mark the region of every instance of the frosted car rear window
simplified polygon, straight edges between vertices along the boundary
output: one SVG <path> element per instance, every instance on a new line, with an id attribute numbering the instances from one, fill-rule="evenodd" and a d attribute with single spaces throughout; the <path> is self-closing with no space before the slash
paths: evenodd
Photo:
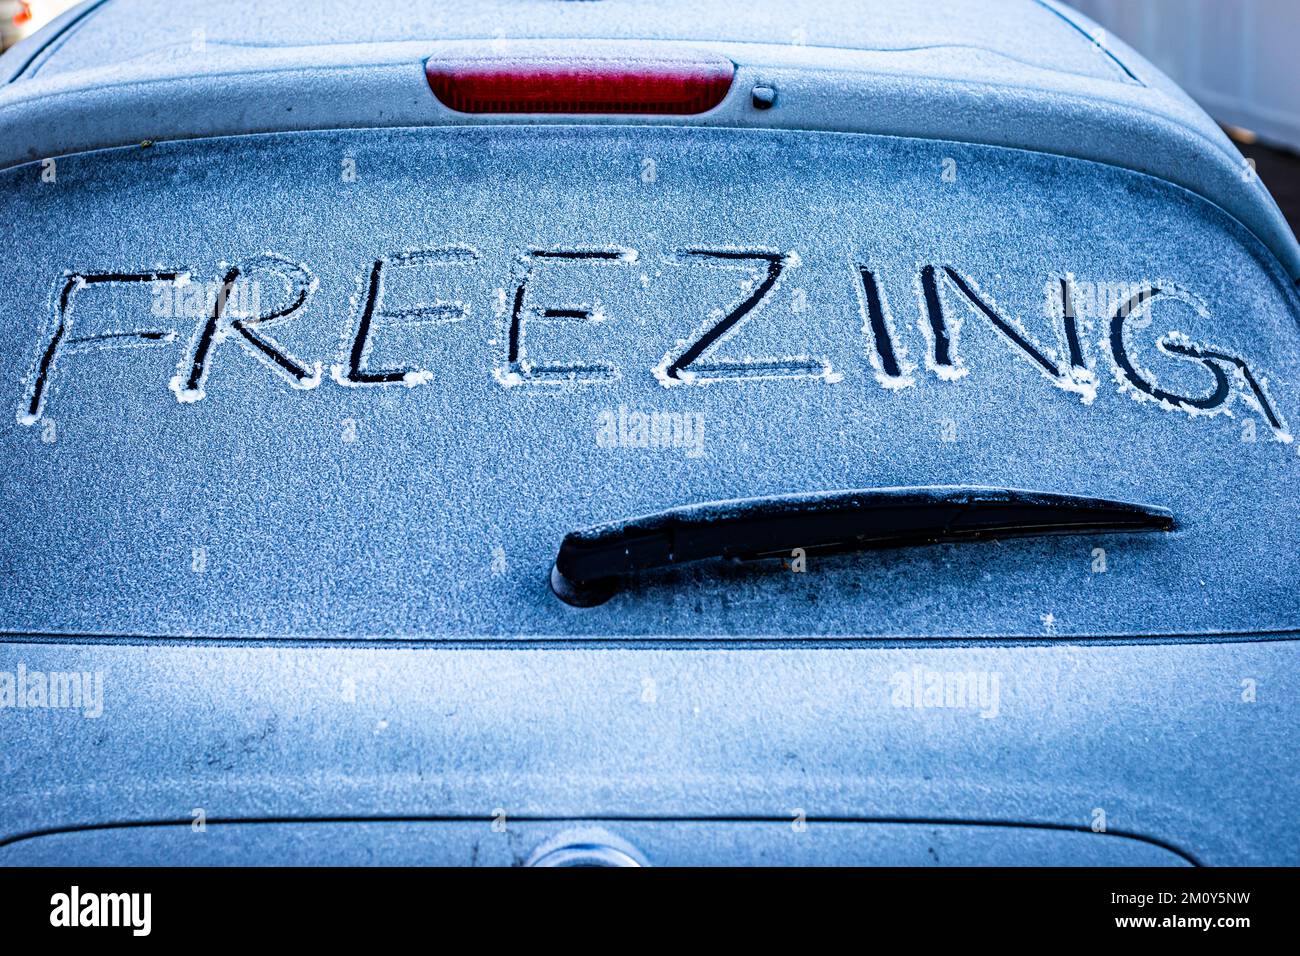
<path id="1" fill-rule="evenodd" d="M 1123 170 L 1012 150 L 856 135 L 602 128 L 356 131 L 244 137 L 105 151 L 0 172 L 0 285 L 3 478 L 0 625 L 8 633 L 279 638 L 753 637 L 1027 637 L 1278 634 L 1300 627 L 1293 587 L 1300 539 L 1293 426 L 1299 418 L 1296 297 L 1263 247 L 1229 217 L 1181 189 Z M 775 560 L 736 566 L 713 561 L 647 575 L 600 608 L 571 609 L 549 593 L 547 576 L 563 535 L 577 528 L 700 501 L 912 485 L 984 485 L 1119 499 L 1170 508 L 1178 522 L 1173 533 L 1044 538 L 812 558 L 801 574 Z"/>

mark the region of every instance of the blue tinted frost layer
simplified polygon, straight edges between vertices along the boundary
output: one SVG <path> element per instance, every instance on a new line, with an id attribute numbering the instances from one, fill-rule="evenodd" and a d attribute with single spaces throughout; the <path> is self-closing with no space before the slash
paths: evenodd
<path id="1" fill-rule="evenodd" d="M 1296 445 L 1284 442 L 1300 417 L 1294 292 L 1271 258 L 1232 218 L 1179 188 L 1114 168 L 1019 151 L 854 135 L 604 128 L 343 131 L 173 143 L 64 158 L 51 185 L 37 163 L 2 173 L 7 253 L 0 267 L 0 382 L 3 386 L 3 628 L 9 632 L 349 638 L 662 635 L 1031 637 L 1279 632 L 1300 627 L 1293 587 L 1300 539 Z M 912 484 L 977 484 L 1116 498 L 1169 507 L 1179 523 L 1175 533 L 952 546 L 812 561 L 808 571 L 713 565 L 648 577 L 601 608 L 574 610 L 551 598 L 546 573 L 565 532 L 694 501 Z M 88 284 L 74 293 L 72 337 L 150 331 L 175 336 L 58 354 L 34 425 L 20 423 L 71 272 L 187 273 L 187 283 L 214 288 L 238 266 L 260 283 L 261 314 L 287 307 L 306 282 L 306 305 L 258 333 L 305 370 L 342 365 L 359 386 L 298 376 L 225 325 L 216 332 L 197 401 L 179 402 L 167 384 L 189 366 L 207 316 L 155 316 L 164 283 Z M 1052 290 L 1068 277 L 1079 297 L 1093 283 L 1166 290 L 1123 324 L 1124 348 L 1146 393 L 1111 360 L 1108 314 L 1079 320 L 1085 370 L 1098 381 L 1095 399 L 1029 356 L 1065 364 L 1059 303 Z M 772 261 L 784 262 L 779 287 L 697 364 L 721 380 L 662 386 L 652 369 L 755 293 Z M 913 385 L 881 387 L 860 268 L 877 276 Z M 388 272 L 375 332 L 347 370 L 376 260 L 468 247 L 477 259 Z M 1206 363 L 1157 349 L 1157 340 L 1240 359 L 1280 424 L 1272 428 L 1240 371 L 1216 358 L 1230 388 L 1210 410 L 1157 398 L 1152 389 L 1195 400 L 1215 391 Z M 930 264 L 949 327 L 950 365 L 935 362 L 922 273 Z M 685 430 L 645 443 L 625 423 L 640 412 Z M 1001 330 L 962 292 L 947 267 L 1004 322 Z M 524 310 L 512 365 L 509 328 L 517 305 Z M 633 248 L 637 258 L 562 257 Z"/>
<path id="2" fill-rule="evenodd" d="M 834 818 L 1039 823 L 1075 829 L 1061 836 L 1076 862 L 1114 862 L 1122 848 L 1077 843 L 1135 835 L 1162 842 L 1204 865 L 1293 864 L 1300 860 L 1300 830 L 1294 810 L 1300 785 L 1300 751 L 1293 742 L 1300 711 L 1300 641 L 1207 645 L 821 649 L 444 649 L 175 646 L 0 645 L 0 671 L 103 672 L 103 714 L 90 720 L 73 710 L 0 710 L 8 746 L 0 749 L 0 844 L 40 829 L 136 821 L 180 822 L 164 858 L 203 863 L 224 850 L 228 861 L 329 863 L 350 860 L 435 862 L 459 843 L 448 834 L 413 861 L 419 838 L 402 830 L 332 828 L 282 859 L 265 830 L 236 834 L 213 828 L 217 819 L 462 817 L 482 846 L 482 863 L 531 852 L 539 828 L 529 817 L 760 818 L 777 821 L 780 839 L 729 842 L 724 823 L 700 824 L 694 862 L 849 862 L 916 863 L 914 836 L 902 835 L 882 849 L 869 832 L 845 846 L 813 824 L 806 835 L 792 833 L 793 807 L 816 819 Z M 144 862 L 161 847 L 155 834 L 136 831 L 0 845 L 0 862 Z M 999 689 L 981 705 L 918 708 L 897 694 L 918 667 L 924 673 L 983 675 Z M 1037 861 L 1042 834 L 973 837 L 963 851 L 928 826 L 920 856 L 933 847 L 941 862 L 1022 863 Z M 651 854 L 658 848 L 638 827 L 609 822 L 602 826 Z M 209 832 L 190 830 L 193 808 L 205 809 Z M 508 832 L 491 829 L 503 809 Z M 1107 834 L 1092 833 L 1102 809 Z M 1243 701 L 1245 681 L 1258 693 Z"/>
<path id="3" fill-rule="evenodd" d="M 505 123 L 562 125 L 573 117 L 525 114 L 491 117 L 455 113 L 432 96 L 422 68 L 425 61 L 479 55 L 570 57 L 577 51 L 626 58 L 651 58 L 689 51 L 732 59 L 737 69 L 730 94 L 714 109 L 696 116 L 583 116 L 583 124 L 703 125 L 857 132 L 1010 146 L 1103 162 L 1164 178 L 1214 202 L 1244 223 L 1300 282 L 1300 245 L 1264 185 L 1216 124 L 1181 90 L 1135 52 L 1056 0 L 877 0 L 861 3 L 788 3 L 650 4 L 619 0 L 599 3 L 507 2 L 410 6 L 385 0 L 365 19 L 340 0 L 298 5 L 111 0 L 83 5 L 0 58 L 0 167 L 87 150 L 151 141 L 295 130 Z M 778 91 L 774 109 L 754 109 L 750 93 L 758 85 Z"/>
<path id="4" fill-rule="evenodd" d="M 687 820 L 511 820 L 507 835 L 492 841 L 483 839 L 484 819 L 434 821 L 264 822 L 208 823 L 202 839 L 194 840 L 189 823 L 47 834 L 0 848 L 0 861 L 6 866 L 106 865 L 125 866 L 230 866 L 273 862 L 279 866 L 522 866 L 539 857 L 542 850 L 587 841 L 623 847 L 644 866 L 784 865 L 789 866 L 1189 866 L 1188 858 L 1159 844 L 1119 834 L 1094 834 L 1082 829 L 918 822 L 805 821 L 806 840 L 791 841 L 790 820 L 769 818 L 749 821 Z"/>
<path id="5" fill-rule="evenodd" d="M 410 3 L 405 0 L 367 0 L 363 16 L 351 0 L 272 5 L 260 0 L 229 0 L 217 5 L 194 0 L 111 0 L 94 13 L 93 28 L 74 32 L 23 76 L 51 76 L 116 64 L 194 58 L 197 36 L 219 55 L 228 49 L 250 46 L 268 48 L 393 42 L 414 39 L 491 39 L 501 35 L 528 38 L 726 41 L 851 49 L 900 50 L 919 48 L 993 50 L 1028 65 L 1101 78 L 1125 75 L 1087 36 L 1075 32 L 1045 5 L 1032 0 L 926 0 L 925 4 L 884 0 L 819 0 L 799 3 L 758 0 L 736 3 L 671 0 L 648 5 L 631 0 L 563 4 L 548 0 L 477 0 L 471 3 Z"/>

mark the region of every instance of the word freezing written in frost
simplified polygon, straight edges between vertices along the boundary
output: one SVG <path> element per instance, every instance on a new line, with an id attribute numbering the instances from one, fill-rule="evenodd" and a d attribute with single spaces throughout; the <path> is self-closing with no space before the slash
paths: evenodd
<path id="1" fill-rule="evenodd" d="M 33 425 L 42 418 L 58 371 L 72 358 L 99 350 L 167 345 L 185 340 L 176 328 L 116 329 L 79 335 L 75 308 L 81 297 L 130 287 L 170 285 L 174 291 L 156 298 L 206 303 L 169 386 L 182 404 L 203 400 L 209 374 L 229 339 L 296 390 L 311 390 L 321 383 L 323 362 L 298 358 L 270 334 L 304 313 L 319 285 L 309 267 L 271 252 L 231 265 L 222 263 L 215 293 L 185 297 L 192 271 L 178 268 L 131 272 L 65 272 L 58 285 L 17 415 L 22 425 Z M 1057 343 L 1047 347 L 972 278 L 951 265 L 918 264 L 914 284 L 926 370 L 943 381 L 957 381 L 969 372 L 959 349 L 964 313 L 990 325 L 1018 355 L 1052 384 L 1091 405 L 1100 382 L 1080 317 L 1094 310 L 1092 287 L 1067 273 L 1049 278 L 1049 314 Z M 751 271 L 740 300 L 712 309 L 690 337 L 676 340 L 650 372 L 665 388 L 760 379 L 808 379 L 836 385 L 844 378 L 826 359 L 806 355 L 734 358 L 748 325 L 780 323 L 770 307 L 785 274 L 803 263 L 796 252 L 727 247 L 681 249 L 664 259 L 673 266 Z M 1134 283 L 1102 320 L 1098 348 L 1106 356 L 1118 388 L 1135 399 L 1193 415 L 1229 414 L 1237 401 L 1265 421 L 1278 441 L 1292 442 L 1290 430 L 1268 393 L 1268 380 L 1235 353 L 1171 331 L 1154 342 L 1163 357 L 1197 367 L 1211 378 L 1205 393 L 1180 394 L 1167 388 L 1139 360 L 1134 330 L 1148 327 L 1157 302 L 1180 302 L 1206 320 L 1210 310 L 1199 296 L 1171 282 Z M 462 323 L 470 316 L 470 303 L 433 297 L 394 302 L 385 285 L 390 277 L 441 267 L 469 268 L 480 262 L 479 252 L 462 244 L 395 253 L 366 264 L 330 377 L 345 387 L 420 386 L 436 379 L 433 371 L 410 367 L 377 367 L 371 352 L 385 330 Z M 598 323 L 610 320 L 597 298 L 588 303 L 554 302 L 534 294 L 532 283 L 539 271 L 584 263 L 616 268 L 638 262 L 637 251 L 620 247 L 527 250 L 518 257 L 512 294 L 497 290 L 499 360 L 491 373 L 502 387 L 612 383 L 623 376 L 616 365 L 528 355 L 527 329 L 542 323 Z M 919 363 L 909 360 L 904 333 L 875 270 L 868 264 L 852 263 L 868 359 L 880 386 L 894 390 L 914 387 Z M 263 295 L 261 282 L 248 286 L 250 276 L 270 276 L 284 293 Z M 968 308 L 952 309 L 954 296 Z"/>

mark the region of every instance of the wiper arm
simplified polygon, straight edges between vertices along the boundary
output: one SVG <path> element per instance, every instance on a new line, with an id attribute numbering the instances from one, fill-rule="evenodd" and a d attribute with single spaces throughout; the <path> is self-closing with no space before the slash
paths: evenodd
<path id="1" fill-rule="evenodd" d="M 1023 490 L 961 486 L 934 486 L 853 490 L 700 503 L 582 529 L 566 534 L 552 569 L 551 586 L 556 595 L 573 606 L 588 607 L 605 602 L 616 592 L 622 575 L 710 558 L 752 559 L 790 556 L 796 547 L 808 554 L 831 554 L 879 548 L 1035 535 L 1170 530 L 1174 524 L 1172 513 L 1163 508 L 1127 502 Z"/>

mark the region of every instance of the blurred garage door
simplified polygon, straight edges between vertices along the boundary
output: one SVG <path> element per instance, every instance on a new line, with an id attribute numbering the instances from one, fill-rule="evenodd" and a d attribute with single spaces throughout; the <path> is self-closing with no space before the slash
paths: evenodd
<path id="1" fill-rule="evenodd" d="M 1255 131 L 1262 140 L 1300 150 L 1300 0 L 1071 0 L 1072 5 L 1133 46 L 1177 81 L 1219 122 Z"/>

